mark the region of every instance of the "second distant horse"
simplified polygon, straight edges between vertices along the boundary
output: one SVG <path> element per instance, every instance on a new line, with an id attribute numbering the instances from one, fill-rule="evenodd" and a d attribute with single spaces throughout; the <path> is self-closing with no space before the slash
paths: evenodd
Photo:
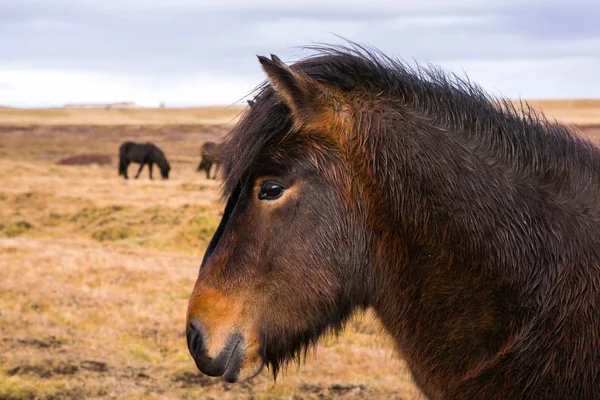
<path id="1" fill-rule="evenodd" d="M 150 179 L 152 179 L 153 164 L 157 164 L 160 169 L 162 178 L 167 179 L 171 168 L 163 151 L 151 142 L 145 143 L 125 142 L 120 146 L 119 155 L 120 159 L 119 164 L 119 175 L 123 175 L 125 179 L 128 179 L 127 169 L 131 162 L 139 163 L 140 165 L 139 169 L 135 177 L 137 180 L 145 164 L 148 165 Z"/>
<path id="2" fill-rule="evenodd" d="M 197 171 L 205 170 L 206 172 L 207 179 L 211 179 L 210 176 L 210 171 L 214 163 L 216 165 L 214 179 L 217 177 L 220 160 L 219 159 L 219 154 L 221 150 L 222 144 L 209 141 L 203 143 L 200 150 L 201 160 L 198 166 Z"/>

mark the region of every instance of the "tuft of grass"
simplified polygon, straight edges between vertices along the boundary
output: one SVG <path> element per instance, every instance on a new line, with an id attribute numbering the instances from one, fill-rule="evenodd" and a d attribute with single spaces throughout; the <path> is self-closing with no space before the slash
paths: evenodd
<path id="1" fill-rule="evenodd" d="M 5 400 L 47 400 L 70 399 L 85 399 L 84 389 L 77 385 L 67 384 L 61 380 L 40 379 L 40 377 L 35 375 L 22 375 L 8 376 L 0 374 L 0 399 Z"/>
<path id="2" fill-rule="evenodd" d="M 34 227 L 30 222 L 23 220 L 18 221 L 9 223 L 6 225 L 0 225 L 0 231 L 6 236 L 10 238 L 22 235 L 26 233 Z"/>
<path id="3" fill-rule="evenodd" d="M 144 345 L 140 343 L 136 343 L 128 348 L 126 354 L 134 359 L 142 362 L 154 364 L 161 360 L 161 357 L 156 355 L 155 352 L 148 349 Z"/>
<path id="4" fill-rule="evenodd" d="M 200 192 L 208 189 L 212 189 L 213 187 L 209 185 L 205 184 L 189 183 L 183 183 L 178 186 L 178 189 L 183 191 Z"/>
<path id="5" fill-rule="evenodd" d="M 30 380 L 19 377 L 2 375 L 0 373 L 0 399 L 7 400 L 29 400 L 36 399 L 36 392 L 37 392 L 35 383 Z"/>
<path id="6" fill-rule="evenodd" d="M 117 241 L 126 239 L 132 236 L 133 232 L 127 227 L 123 226 L 112 226 L 107 228 L 98 230 L 93 232 L 91 236 L 96 240 L 101 242 L 108 241 Z"/>

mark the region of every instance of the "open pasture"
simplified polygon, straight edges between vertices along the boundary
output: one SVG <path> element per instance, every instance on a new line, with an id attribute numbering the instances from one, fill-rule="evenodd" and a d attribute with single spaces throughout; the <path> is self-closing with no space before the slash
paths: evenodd
<path id="1" fill-rule="evenodd" d="M 223 138 L 241 109 L 210 109 L 176 110 L 25 110 L 3 109 L 0 113 L 0 399 L 167 398 L 277 398 L 298 399 L 341 398 L 372 399 L 377 398 L 420 399 L 405 366 L 395 358 L 392 346 L 370 314 L 355 317 L 343 335 L 323 341 L 299 372 L 292 365 L 275 383 L 267 371 L 249 383 L 231 385 L 198 373 L 187 350 L 184 329 L 185 309 L 204 250 L 219 221 L 223 206 L 218 199 L 218 183 L 196 173 L 201 142 Z M 153 142 L 164 150 L 172 167 L 170 179 L 149 181 L 146 168 L 138 180 L 123 181 L 117 174 L 118 146 L 125 140 Z M 580 125 L 582 132 L 596 140 L 600 139 L 600 101 L 533 102 L 559 120 Z M 60 160 L 80 154 L 97 154 L 112 157 L 109 165 L 57 165 Z M 135 174 L 136 165 L 130 166 L 130 176 Z"/>

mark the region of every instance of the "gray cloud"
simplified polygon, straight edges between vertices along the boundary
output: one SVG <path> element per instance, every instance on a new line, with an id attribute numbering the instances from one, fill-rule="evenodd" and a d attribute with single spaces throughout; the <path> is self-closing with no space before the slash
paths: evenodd
<path id="1" fill-rule="evenodd" d="M 407 59 L 448 65 L 497 61 L 504 68 L 510 68 L 509 60 L 547 60 L 600 59 L 600 26 L 594 19 L 600 12 L 600 5 L 590 1 L 521 1 L 463 0 L 450 2 L 441 0 L 403 1 L 282 1 L 264 0 L 237 2 L 230 0 L 206 3 L 189 0 L 118 0 L 90 1 L 74 0 L 4 0 L 0 15 L 0 68 L 12 67 L 77 70 L 146 76 L 154 81 L 170 82 L 178 75 L 215 72 L 262 79 L 254 54 L 277 53 L 285 59 L 292 60 L 308 55 L 295 46 L 318 42 L 341 43 L 334 33 L 355 41 L 372 45 L 388 53 Z"/>

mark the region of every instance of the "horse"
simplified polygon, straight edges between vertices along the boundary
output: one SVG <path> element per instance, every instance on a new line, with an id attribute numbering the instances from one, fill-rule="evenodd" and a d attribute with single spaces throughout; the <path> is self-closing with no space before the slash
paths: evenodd
<path id="1" fill-rule="evenodd" d="M 127 169 L 131 162 L 139 163 L 140 165 L 139 169 L 135 177 L 137 180 L 145 164 L 148 165 L 149 173 L 149 178 L 152 179 L 153 164 L 156 163 L 160 169 L 162 178 L 167 179 L 171 168 L 163 151 L 152 143 L 137 143 L 128 141 L 123 143 L 120 147 L 119 152 L 119 175 L 122 175 L 126 179 L 128 179 Z"/>
<path id="2" fill-rule="evenodd" d="M 268 80 L 260 89 L 256 101 L 229 134 L 225 150 L 223 196 L 227 201 L 222 219 L 207 248 L 188 305 L 186 321 L 187 345 L 199 371 L 232 382 L 253 378 L 266 366 L 275 376 L 289 362 L 296 361 L 327 332 L 339 333 L 355 311 L 372 309 L 395 344 L 422 393 L 430 399 L 600 399 L 600 148 L 572 129 L 550 120 L 528 106 L 491 96 L 470 81 L 434 68 L 410 67 L 377 51 L 354 44 L 342 47 L 318 47 L 315 54 L 288 66 L 275 56 L 258 58 Z"/>
<path id="3" fill-rule="evenodd" d="M 218 173 L 220 161 L 219 156 L 222 146 L 220 143 L 210 142 L 212 141 L 208 141 L 202 144 L 200 151 L 201 160 L 197 168 L 197 173 L 205 169 L 207 179 L 210 179 L 210 171 L 214 163 L 215 165 L 215 174 L 213 179 L 216 179 Z"/>

